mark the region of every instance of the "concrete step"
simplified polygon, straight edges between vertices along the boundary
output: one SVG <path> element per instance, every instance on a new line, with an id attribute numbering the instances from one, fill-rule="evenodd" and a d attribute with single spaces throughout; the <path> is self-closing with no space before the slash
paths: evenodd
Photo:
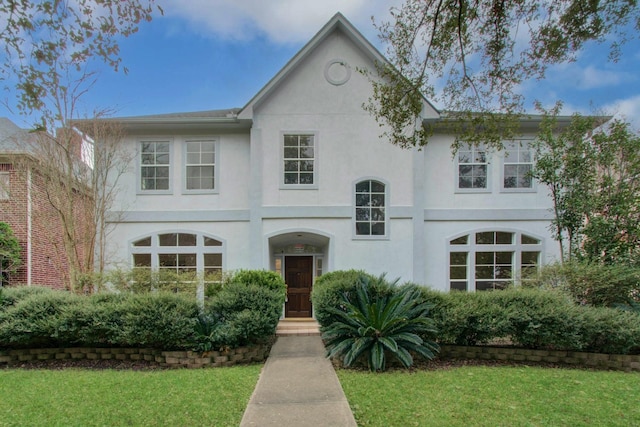
<path id="1" fill-rule="evenodd" d="M 303 319 L 282 319 L 277 326 L 276 335 L 279 336 L 319 336 L 320 334 L 319 325 L 315 319 L 305 318 Z"/>

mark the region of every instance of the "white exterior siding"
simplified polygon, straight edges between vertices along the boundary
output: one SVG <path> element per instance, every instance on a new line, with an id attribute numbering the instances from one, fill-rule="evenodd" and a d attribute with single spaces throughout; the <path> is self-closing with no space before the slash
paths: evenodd
<path id="1" fill-rule="evenodd" d="M 558 258 L 557 246 L 549 232 L 551 201 L 541 185 L 521 192 L 505 192 L 502 187 L 503 166 L 500 152 L 489 155 L 488 187 L 481 191 L 457 191 L 456 160 L 451 153 L 452 135 L 435 135 L 423 150 L 403 150 L 380 138 L 379 124 L 361 107 L 370 96 L 370 83 L 357 69 L 374 69 L 374 62 L 383 58 L 339 14 L 241 110 L 170 116 L 123 119 L 131 131 L 126 144 L 137 157 L 141 139 L 163 138 L 171 141 L 171 194 L 147 194 L 139 189 L 140 177 L 139 156 L 119 182 L 119 194 L 114 210 L 115 229 L 109 241 L 114 267 L 132 266 L 132 243 L 143 236 L 173 232 L 189 232 L 212 236 L 223 242 L 223 270 L 247 268 L 279 269 L 287 256 L 313 256 L 314 275 L 340 269 L 362 269 L 376 275 L 386 273 L 388 278 L 425 284 L 440 290 L 449 290 L 449 242 L 454 237 L 479 230 L 512 231 L 540 238 L 541 262 Z M 184 142 L 194 137 L 216 140 L 216 190 L 199 194 L 185 194 Z M 355 225 L 355 183 L 368 180 L 384 184 L 384 233 L 380 235 L 357 235 Z M 283 135 L 313 135 L 314 183 L 303 188 L 284 184 Z M 425 102 L 425 117 L 437 117 L 438 113 Z"/>

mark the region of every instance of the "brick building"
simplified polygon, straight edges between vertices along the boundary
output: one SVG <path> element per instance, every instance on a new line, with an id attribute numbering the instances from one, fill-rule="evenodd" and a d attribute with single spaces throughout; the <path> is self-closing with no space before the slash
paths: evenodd
<path id="1" fill-rule="evenodd" d="M 12 229 L 22 248 L 22 264 L 18 271 L 9 277 L 9 285 L 41 285 L 56 288 L 65 288 L 68 282 L 69 268 L 62 241 L 62 229 L 60 220 L 49 203 L 43 176 L 39 172 L 33 161 L 32 151 L 34 134 L 20 128 L 6 118 L 0 118 L 0 221 L 8 223 Z"/>

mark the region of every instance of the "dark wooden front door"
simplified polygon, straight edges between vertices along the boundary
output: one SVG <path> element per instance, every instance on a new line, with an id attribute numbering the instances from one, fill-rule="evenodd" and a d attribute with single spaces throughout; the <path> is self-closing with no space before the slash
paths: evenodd
<path id="1" fill-rule="evenodd" d="M 285 280 L 288 287 L 288 300 L 285 306 L 285 317 L 312 317 L 312 312 L 311 303 L 310 299 L 312 286 L 313 266 L 313 256 L 287 256 L 285 259 Z"/>

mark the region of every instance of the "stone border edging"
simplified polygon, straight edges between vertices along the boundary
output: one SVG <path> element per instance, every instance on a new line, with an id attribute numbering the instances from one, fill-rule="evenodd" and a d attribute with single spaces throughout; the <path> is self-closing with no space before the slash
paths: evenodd
<path id="1" fill-rule="evenodd" d="M 25 362 L 44 360 L 64 360 L 69 359 L 80 360 L 84 359 L 93 360 L 107 360 L 111 359 L 127 361 L 137 361 L 144 360 L 154 365 L 166 368 L 191 368 L 222 367 L 255 362 L 263 362 L 268 357 L 273 342 L 265 344 L 247 346 L 221 351 L 198 352 L 190 351 L 165 351 L 153 349 L 127 348 L 93 348 L 89 347 L 0 350 L 0 366 L 15 366 Z"/>
<path id="2" fill-rule="evenodd" d="M 594 353 L 554 350 L 538 350 L 509 347 L 471 346 L 440 345 L 440 352 L 437 357 L 441 359 L 473 359 L 507 361 L 563 364 L 576 367 L 582 367 L 628 371 L 640 371 L 640 355 L 627 355 Z"/>

